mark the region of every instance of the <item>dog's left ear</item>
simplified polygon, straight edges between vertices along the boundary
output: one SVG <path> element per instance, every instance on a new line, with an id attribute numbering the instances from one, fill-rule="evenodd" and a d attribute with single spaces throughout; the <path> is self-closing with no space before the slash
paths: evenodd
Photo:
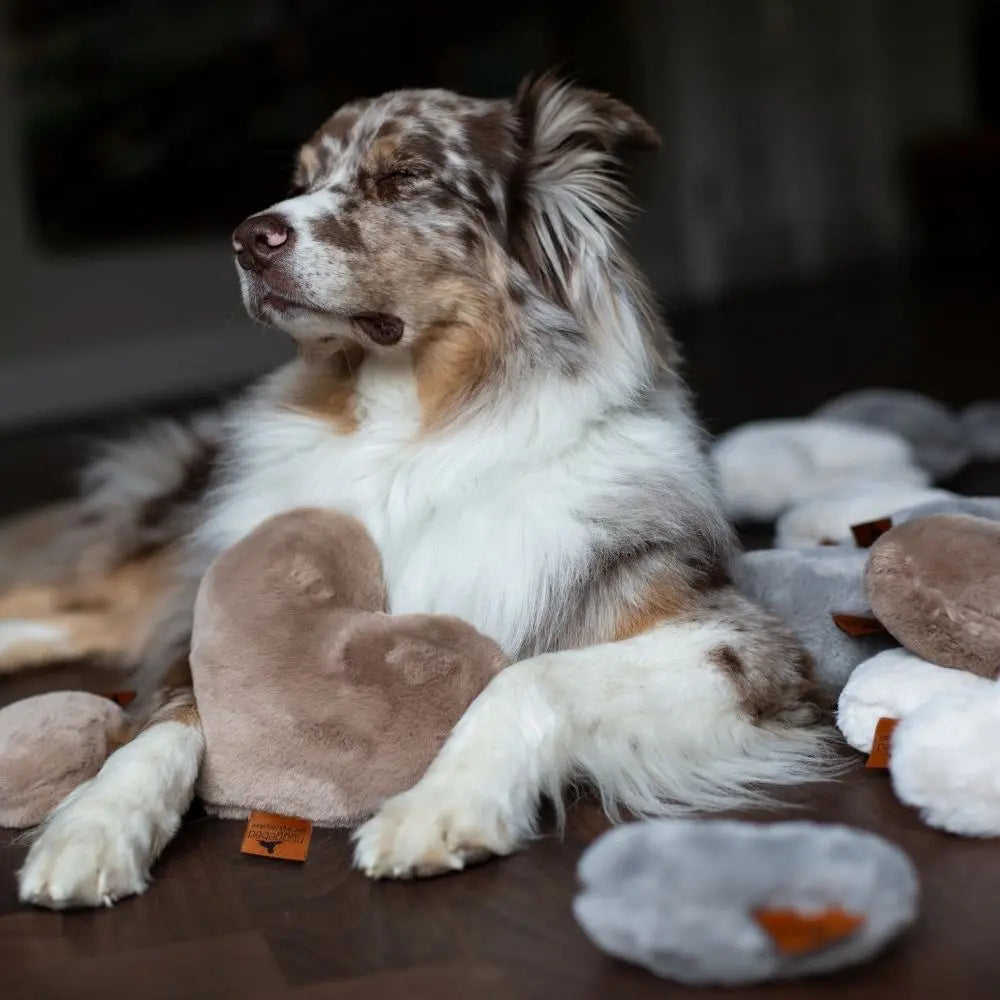
<path id="1" fill-rule="evenodd" d="M 536 157 L 551 155 L 568 146 L 588 146 L 613 154 L 629 149 L 654 149 L 660 146 L 660 139 L 654 128 L 641 116 L 625 103 L 603 93 L 583 88 L 561 80 L 552 73 L 529 78 L 522 83 L 514 102 L 514 109 L 522 131 L 523 140 Z"/>
<path id="2" fill-rule="evenodd" d="M 572 272 L 582 261 L 608 258 L 617 254 L 619 226 L 630 211 L 630 201 L 618 168 L 618 153 L 627 148 L 654 148 L 660 144 L 655 129 L 627 105 L 607 95 L 572 85 L 549 75 L 525 81 L 513 102 L 513 120 L 520 139 L 520 169 L 512 181 L 508 217 L 508 236 L 511 251 L 542 290 L 556 302 L 572 311 L 574 295 L 571 285 Z"/>

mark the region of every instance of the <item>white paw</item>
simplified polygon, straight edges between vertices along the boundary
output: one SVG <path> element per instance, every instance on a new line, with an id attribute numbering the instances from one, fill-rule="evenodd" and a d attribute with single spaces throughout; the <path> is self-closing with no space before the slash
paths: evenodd
<path id="1" fill-rule="evenodd" d="M 473 799 L 459 794 L 456 790 L 446 791 L 418 784 L 411 790 L 387 800 L 377 814 L 354 833 L 355 846 L 354 865 L 371 878 L 415 878 L 462 870 L 467 865 L 495 855 L 510 854 L 518 845 L 518 838 L 495 804 L 481 798 Z"/>
<path id="2" fill-rule="evenodd" d="M 55 909 L 110 906 L 118 899 L 143 892 L 148 883 L 148 865 L 155 852 L 151 849 L 149 832 L 112 804 L 80 798 L 57 811 L 43 828 L 33 844 L 19 873 L 19 897 L 22 902 Z"/>

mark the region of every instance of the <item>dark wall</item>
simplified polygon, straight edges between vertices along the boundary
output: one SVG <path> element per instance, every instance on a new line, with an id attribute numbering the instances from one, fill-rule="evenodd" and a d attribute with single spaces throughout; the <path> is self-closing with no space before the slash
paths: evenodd
<path id="1" fill-rule="evenodd" d="M 161 4 L 130 0 L 16 0 L 7 26 L 16 67 L 17 91 L 25 100 L 23 157 L 31 208 L 43 244 L 56 251 L 79 251 L 116 241 L 153 240 L 196 234 L 213 235 L 284 189 L 293 152 L 335 107 L 352 98 L 407 86 L 440 86 L 488 96 L 510 94 L 528 69 L 559 64 L 610 90 L 627 91 L 630 60 L 619 4 L 594 0 L 535 2 L 515 0 L 487 8 L 453 0 L 424 4 L 386 1 L 337 5 L 315 0 L 218 0 Z"/>
<path id="2" fill-rule="evenodd" d="M 7 319 L 0 327 L 0 428 L 122 405 L 135 406 L 247 378 L 272 365 L 288 346 L 271 332 L 250 327 L 239 302 L 227 238 L 236 221 L 285 194 L 294 150 L 344 100 L 401 86 L 442 86 L 487 96 L 510 94 L 528 71 L 559 65 L 585 83 L 614 92 L 637 106 L 662 134 L 663 147 L 629 164 L 642 210 L 630 233 L 636 254 L 665 303 L 705 307 L 768 288 L 803 288 L 856 275 L 894 273 L 919 263 L 921 281 L 995 271 L 1000 253 L 1000 0 L 509 0 L 505 3 L 293 0 L 7 0 L 0 28 L 0 214 L 6 223 L 0 265 Z M 688 311 L 681 334 L 696 354 L 712 337 Z M 794 319 L 777 319 L 771 352 L 801 336 Z"/>

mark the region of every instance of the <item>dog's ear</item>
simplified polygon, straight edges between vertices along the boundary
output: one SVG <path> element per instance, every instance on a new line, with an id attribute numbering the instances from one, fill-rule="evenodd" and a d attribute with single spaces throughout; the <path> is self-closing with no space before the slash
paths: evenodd
<path id="1" fill-rule="evenodd" d="M 660 139 L 654 128 L 633 109 L 626 104 L 606 94 L 576 86 L 550 73 L 525 78 L 513 103 L 523 136 L 537 158 L 555 155 L 569 147 L 588 147 L 614 153 L 627 149 L 654 149 L 659 147 Z"/>
<path id="2" fill-rule="evenodd" d="M 521 144 L 521 164 L 511 192 L 508 230 L 512 252 L 547 293 L 562 305 L 570 307 L 572 300 L 569 284 L 574 263 L 589 255 L 605 255 L 613 252 L 618 228 L 630 210 L 630 200 L 621 179 L 617 154 L 626 149 L 650 149 L 660 145 L 654 128 L 626 104 L 607 95 L 573 85 L 549 74 L 525 80 L 513 102 L 514 120 Z"/>

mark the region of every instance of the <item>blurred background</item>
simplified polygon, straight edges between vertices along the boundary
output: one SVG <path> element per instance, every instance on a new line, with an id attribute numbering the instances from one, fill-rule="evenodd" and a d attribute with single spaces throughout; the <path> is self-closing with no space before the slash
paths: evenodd
<path id="1" fill-rule="evenodd" d="M 642 213 L 633 226 L 633 244 L 684 347 L 702 410 L 715 431 L 752 417 L 803 413 L 838 391 L 867 384 L 916 388 L 955 405 L 998 394 L 1000 294 L 1000 1 L 992 0 L 512 0 L 486 7 L 453 0 L 336 4 L 317 0 L 6 0 L 0 37 L 0 211 L 6 227 L 1 273 L 6 311 L 0 330 L 0 470 L 11 471 L 47 441 L 54 478 L 62 474 L 56 439 L 120 424 L 120 415 L 184 408 L 225 394 L 291 353 L 282 336 L 250 325 L 240 305 L 227 236 L 238 220 L 284 195 L 295 148 L 339 102 L 401 86 L 442 86 L 485 96 L 510 95 L 525 72 L 558 64 L 587 84 L 613 91 L 638 107 L 663 135 L 663 149 L 632 164 Z"/>

